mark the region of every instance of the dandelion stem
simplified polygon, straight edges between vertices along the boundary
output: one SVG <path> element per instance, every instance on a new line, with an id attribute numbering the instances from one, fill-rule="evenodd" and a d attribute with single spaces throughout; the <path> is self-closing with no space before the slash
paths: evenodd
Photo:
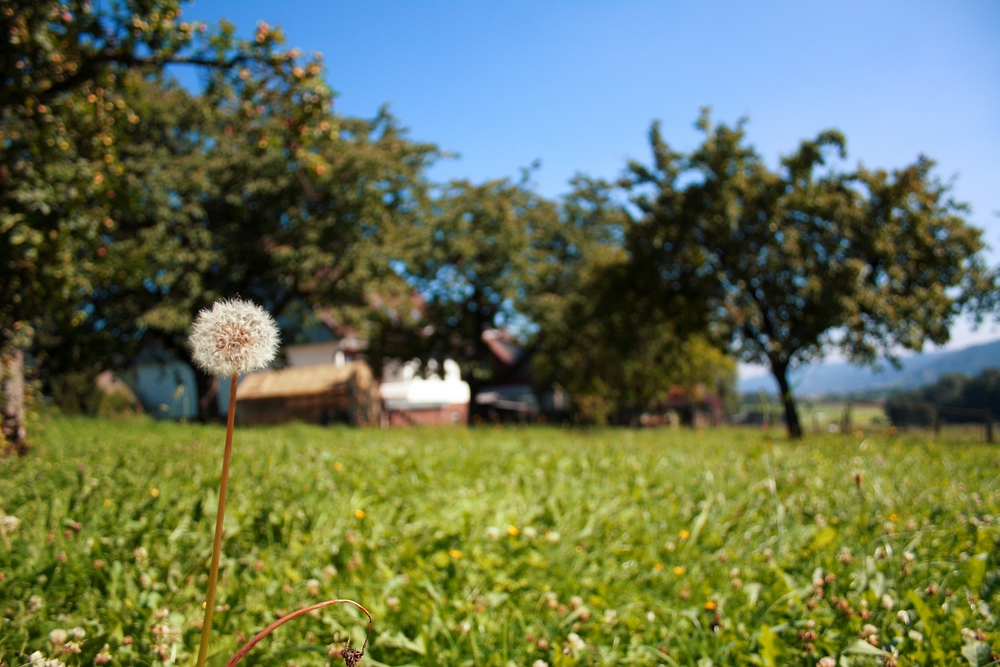
<path id="1" fill-rule="evenodd" d="M 234 373 L 231 378 L 230 398 L 228 412 L 226 437 L 218 502 L 218 506 L 212 557 L 204 617 L 202 627 L 197 667 L 204 667 L 207 657 L 215 599 L 222 539 L 229 469 L 233 434 L 238 375 Z"/>

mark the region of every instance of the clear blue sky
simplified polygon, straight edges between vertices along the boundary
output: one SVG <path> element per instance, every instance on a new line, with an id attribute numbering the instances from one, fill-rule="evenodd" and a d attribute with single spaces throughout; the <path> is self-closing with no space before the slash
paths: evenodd
<path id="1" fill-rule="evenodd" d="M 693 125 L 701 106 L 711 106 L 715 119 L 730 123 L 747 115 L 749 140 L 771 161 L 800 141 L 832 126 L 846 133 L 849 163 L 891 168 L 907 164 L 923 153 L 938 161 L 938 176 L 954 180 L 954 197 L 972 205 L 970 222 L 985 230 L 991 264 L 1000 262 L 1000 2 L 643 2 L 388 2 L 201 0 L 185 9 L 184 18 L 213 22 L 225 17 L 248 37 L 260 20 L 283 26 L 290 46 L 323 53 L 339 112 L 368 117 L 386 103 L 416 139 L 430 141 L 462 157 L 439 164 L 431 174 L 435 179 L 516 177 L 520 168 L 541 160 L 535 180 L 541 193 L 552 196 L 565 192 L 575 171 L 608 178 L 618 175 L 628 158 L 648 159 L 647 133 L 651 120 L 661 120 L 665 139 L 680 149 L 691 149 L 699 140 Z M 970 335 L 962 325 L 953 334 L 957 345 L 1000 336 L 994 327 Z"/>

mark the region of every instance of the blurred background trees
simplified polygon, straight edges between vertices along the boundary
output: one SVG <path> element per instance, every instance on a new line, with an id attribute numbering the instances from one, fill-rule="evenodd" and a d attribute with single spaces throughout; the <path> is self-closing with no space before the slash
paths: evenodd
<path id="1" fill-rule="evenodd" d="M 618 184 L 578 177 L 559 201 L 535 193 L 527 170 L 518 181 L 432 183 L 426 170 L 440 154 L 434 145 L 412 141 L 385 109 L 369 120 L 338 115 L 320 61 L 283 48 L 281 32 L 261 23 L 252 40 L 239 40 L 231 25 L 207 26 L 183 21 L 181 3 L 0 2 L 0 28 L 8 41 L 0 56 L 0 344 L 4 446 L 24 450 L 23 365 L 27 353 L 48 387 L 86 392 L 98 371 L 126 366 L 142 349 L 186 359 L 186 330 L 198 310 L 238 292 L 291 323 L 331 312 L 364 333 L 376 368 L 387 358 L 455 359 L 473 388 L 530 370 L 536 381 L 568 388 L 581 417 L 595 422 L 618 422 L 659 403 L 678 387 L 726 396 L 732 392 L 736 360 L 767 363 L 781 388 L 790 432 L 801 433 L 786 373 L 837 345 L 853 360 L 870 362 L 947 339 L 950 322 L 966 308 L 983 312 L 996 295 L 995 276 L 982 264 L 982 242 L 924 159 L 903 169 L 838 171 L 827 162 L 831 151 L 843 155 L 846 141 L 835 131 L 823 132 L 771 169 L 745 141 L 743 126 L 712 125 L 706 113 L 699 122 L 704 142 L 689 154 L 675 153 L 652 127 L 652 164 L 632 163 Z M 520 351 L 514 363 L 497 370 L 483 336 L 501 328 Z M 202 69 L 200 89 L 182 88 L 167 67 L 184 64 Z M 211 418 L 215 386 L 208 376 L 198 378 L 200 415 Z"/>

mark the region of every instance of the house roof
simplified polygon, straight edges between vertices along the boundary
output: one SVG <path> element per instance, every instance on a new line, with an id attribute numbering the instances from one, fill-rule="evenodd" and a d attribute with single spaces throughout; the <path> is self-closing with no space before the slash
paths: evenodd
<path id="1" fill-rule="evenodd" d="M 514 344 L 513 338 L 509 333 L 499 330 L 485 330 L 482 334 L 482 340 L 486 344 L 490 351 L 503 365 L 508 366 L 513 365 L 524 351 Z"/>
<path id="2" fill-rule="evenodd" d="M 370 384 L 372 373 L 365 362 L 353 362 L 342 366 L 334 364 L 290 368 L 274 371 L 265 371 L 252 374 L 243 379 L 238 386 L 237 399 L 258 399 L 321 394 L 338 385 L 349 382 L 357 375 L 359 380 L 365 384 Z"/>

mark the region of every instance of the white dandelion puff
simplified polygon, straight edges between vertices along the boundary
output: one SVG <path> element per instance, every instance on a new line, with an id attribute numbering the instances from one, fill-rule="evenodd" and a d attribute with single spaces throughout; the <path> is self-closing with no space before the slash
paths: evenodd
<path id="1" fill-rule="evenodd" d="M 268 365 L 273 359 L 278 348 L 279 336 L 276 323 L 267 311 L 251 302 L 237 299 L 216 302 L 210 310 L 202 310 L 194 322 L 190 339 L 194 362 L 210 375 L 227 376 L 255 371 Z"/>

